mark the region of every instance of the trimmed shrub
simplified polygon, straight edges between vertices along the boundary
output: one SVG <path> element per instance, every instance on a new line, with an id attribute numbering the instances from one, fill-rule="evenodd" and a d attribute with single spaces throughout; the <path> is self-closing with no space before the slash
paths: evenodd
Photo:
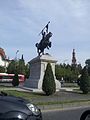
<path id="1" fill-rule="evenodd" d="M 42 89 L 45 93 L 46 95 L 50 95 L 54 94 L 56 90 L 56 86 L 53 73 L 52 68 L 50 63 L 48 63 L 46 68 L 43 80 Z"/>
<path id="2" fill-rule="evenodd" d="M 80 80 L 80 89 L 82 90 L 84 94 L 87 94 L 89 91 L 90 85 L 90 81 L 87 69 L 85 66 L 82 71 L 82 74 Z"/>
<path id="3" fill-rule="evenodd" d="M 19 78 L 17 73 L 15 73 L 15 74 L 12 81 L 12 85 L 14 86 L 18 86 L 19 84 Z"/>

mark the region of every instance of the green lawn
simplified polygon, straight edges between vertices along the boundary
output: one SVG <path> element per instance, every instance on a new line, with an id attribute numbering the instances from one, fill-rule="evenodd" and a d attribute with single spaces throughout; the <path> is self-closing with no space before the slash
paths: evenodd
<path id="1" fill-rule="evenodd" d="M 42 96 L 40 94 L 31 92 L 27 92 L 14 90 L 4 90 L 2 91 L 8 94 L 8 95 L 12 95 L 17 97 L 21 97 L 27 99 L 29 99 L 38 97 Z"/>
<path id="2" fill-rule="evenodd" d="M 78 99 L 74 100 L 70 99 L 71 100 L 67 99 L 69 100 L 65 99 L 62 101 L 59 99 L 57 98 L 61 96 L 57 96 L 57 92 L 55 95 L 49 96 L 45 96 L 45 94 L 41 93 L 26 92 L 14 90 L 3 90 L 3 92 L 8 93 L 6 94 L 11 95 L 24 98 L 25 99 L 27 99 L 31 101 L 37 105 L 50 105 L 54 104 L 52 105 L 59 104 L 70 104 L 68 103 L 72 104 L 77 103 L 89 102 L 90 104 L 90 99 Z M 51 101 L 49 100 L 51 98 L 56 100 Z M 49 99 L 47 100 L 45 102 L 45 99 Z"/>

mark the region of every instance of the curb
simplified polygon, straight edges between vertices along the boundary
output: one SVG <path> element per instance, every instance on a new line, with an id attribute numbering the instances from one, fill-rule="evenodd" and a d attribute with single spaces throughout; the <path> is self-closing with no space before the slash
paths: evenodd
<path id="1" fill-rule="evenodd" d="M 51 111 L 62 110 L 67 110 L 79 108 L 90 107 L 90 101 L 86 102 L 82 102 L 72 103 L 61 104 L 49 105 L 38 105 L 38 106 L 41 110 L 43 112 Z"/>
<path id="2" fill-rule="evenodd" d="M 45 110 L 41 110 L 42 113 L 50 112 L 55 111 L 63 111 L 74 110 L 83 108 L 86 109 L 84 108 L 90 109 L 90 106 L 80 106 L 76 107 L 69 108 L 65 108 L 61 109 L 63 108 L 53 109 Z"/>

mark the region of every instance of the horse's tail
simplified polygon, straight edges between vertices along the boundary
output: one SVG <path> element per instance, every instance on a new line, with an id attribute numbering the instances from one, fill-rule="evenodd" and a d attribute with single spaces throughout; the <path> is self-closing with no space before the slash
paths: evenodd
<path id="1" fill-rule="evenodd" d="M 36 43 L 35 46 L 38 47 L 38 43 Z"/>

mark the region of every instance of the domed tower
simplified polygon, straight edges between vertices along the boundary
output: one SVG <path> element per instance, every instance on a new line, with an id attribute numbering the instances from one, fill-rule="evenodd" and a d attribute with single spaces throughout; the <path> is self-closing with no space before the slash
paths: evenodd
<path id="1" fill-rule="evenodd" d="M 76 49 L 73 49 L 72 56 L 72 66 L 76 66 L 77 63 L 76 62 L 75 50 Z"/>

